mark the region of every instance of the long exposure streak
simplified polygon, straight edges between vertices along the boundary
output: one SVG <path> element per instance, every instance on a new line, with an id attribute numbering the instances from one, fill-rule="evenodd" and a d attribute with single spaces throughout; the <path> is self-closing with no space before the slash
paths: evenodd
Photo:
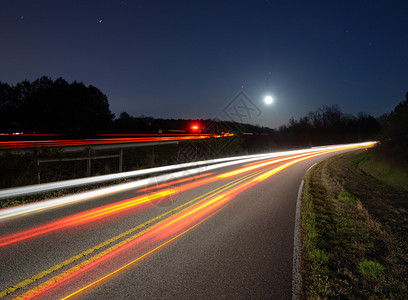
<path id="1" fill-rule="evenodd" d="M 166 199 L 179 192 L 188 190 L 217 181 L 230 180 L 219 187 L 209 192 L 175 208 L 162 215 L 162 219 L 155 222 L 149 221 L 150 226 L 140 231 L 133 229 L 125 233 L 128 237 L 92 256 L 88 254 L 87 259 L 71 267 L 17 297 L 21 299 L 39 298 L 63 290 L 70 295 L 65 298 L 73 296 L 91 287 L 115 274 L 168 244 L 204 221 L 224 207 L 236 196 L 245 190 L 267 179 L 277 173 L 299 162 L 331 152 L 354 148 L 355 146 L 332 149 L 320 150 L 312 152 L 264 160 L 248 164 L 236 170 L 220 174 L 206 173 L 189 179 L 185 178 L 176 180 L 139 190 L 137 192 L 145 192 L 146 194 L 72 215 L 34 228 L 25 230 L 9 235 L 0 238 L 0 247 L 5 246 L 54 231 L 90 222 L 137 207 L 144 207 L 147 203 L 160 198 Z M 44 271 L 44 275 L 39 274 L 32 277 L 41 278 L 62 267 L 53 267 L 48 271 Z M 36 280 L 32 279 L 15 285 L 20 288 Z M 5 295 L 16 290 L 12 287 L 3 291 L 0 295 Z M 82 283 L 82 287 L 69 286 L 73 281 Z M 113 261 L 118 262 L 120 266 L 112 265 Z M 100 245 L 107 245 L 113 242 L 113 240 Z M 231 181 L 230 177 L 241 176 Z M 273 167 L 274 163 L 279 166 Z"/>
<path id="2" fill-rule="evenodd" d="M 64 140 L 57 140 L 17 141 L 0 141 L 0 149 L 32 148 L 35 147 L 58 147 L 90 145 L 113 144 L 139 143 L 144 142 L 176 141 L 183 140 L 197 140 L 213 138 L 231 137 L 234 134 L 230 133 L 225 133 L 220 135 L 212 134 L 183 134 L 161 135 L 138 135 L 138 137 L 126 138 L 116 138 L 94 139 L 86 139 Z"/>
<path id="3" fill-rule="evenodd" d="M 47 224 L 15 233 L 10 235 L 4 236 L 0 238 L 0 247 L 8 245 L 54 231 L 74 226 L 80 225 L 106 217 L 123 211 L 150 203 L 156 199 L 163 201 L 163 198 L 179 192 L 179 190 L 185 191 L 213 182 L 229 177 L 235 176 L 277 163 L 300 157 L 309 157 L 311 154 L 302 154 L 289 157 L 269 160 L 230 172 L 224 173 L 220 175 L 202 179 L 181 185 L 177 189 L 173 188 L 169 188 L 161 190 L 145 195 L 121 201 L 113 204 L 107 205 L 67 217 L 61 219 Z M 184 182 L 188 180 L 202 178 L 210 174 L 203 174 L 192 178 L 187 178 L 139 190 L 142 192 Z M 329 151 L 317 151 L 317 155 L 328 152 Z"/>

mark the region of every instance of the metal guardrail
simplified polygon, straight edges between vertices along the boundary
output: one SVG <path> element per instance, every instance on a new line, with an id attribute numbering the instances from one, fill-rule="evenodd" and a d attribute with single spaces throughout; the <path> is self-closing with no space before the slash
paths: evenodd
<path id="1" fill-rule="evenodd" d="M 95 184 L 141 176 L 155 174 L 159 174 L 164 172 L 173 171 L 214 164 L 236 160 L 241 160 L 247 158 L 256 158 L 266 156 L 262 154 L 263 155 L 256 155 L 235 157 L 193 162 L 167 166 L 150 168 L 148 169 L 138 170 L 90 177 L 40 184 L 0 190 L 0 199 L 5 199 L 15 197 L 25 196 L 31 194 L 35 194 L 53 191 L 60 189 L 64 189 L 69 188 Z"/>
<path id="2" fill-rule="evenodd" d="M 359 143 L 342 145 L 319 147 L 310 149 L 305 149 L 270 153 L 262 154 L 241 156 L 225 158 L 187 163 L 180 164 L 146 169 L 91 177 L 54 182 L 14 188 L 0 190 L 0 199 L 4 199 L 32 194 L 47 192 L 65 188 L 69 188 L 101 183 L 117 180 L 152 174 L 159 174 L 165 172 L 192 168 L 202 166 L 219 164 L 220 167 L 226 165 L 222 163 L 230 162 L 232 164 L 241 162 L 245 160 L 247 161 L 256 160 L 264 158 L 270 158 L 303 153 L 314 151 L 332 149 L 347 147 L 371 147 L 379 142 L 367 142 L 363 143 Z"/>
<path id="3" fill-rule="evenodd" d="M 35 158 L 38 166 L 42 163 L 69 161 L 87 161 L 87 176 L 91 177 L 91 169 L 92 161 L 97 159 L 114 158 L 119 158 L 119 172 L 123 171 L 123 149 L 130 148 L 146 147 L 160 145 L 177 144 L 182 142 L 195 141 L 204 139 L 230 137 L 231 134 L 218 135 L 208 134 L 173 134 L 169 135 L 155 134 L 149 135 L 141 134 L 136 137 L 125 137 L 111 138 L 91 139 L 69 140 L 49 140 L 27 141 L 0 141 L 0 154 L 5 152 L 20 155 L 35 151 Z M 89 155 L 73 158 L 74 157 L 67 158 L 41 159 L 39 150 L 46 148 L 58 148 L 58 152 L 63 154 L 87 151 Z M 93 152 L 101 150 L 114 150 L 119 149 L 119 153 L 115 155 L 95 155 Z M 41 182 L 41 174 L 38 167 L 37 179 L 39 185 Z"/>

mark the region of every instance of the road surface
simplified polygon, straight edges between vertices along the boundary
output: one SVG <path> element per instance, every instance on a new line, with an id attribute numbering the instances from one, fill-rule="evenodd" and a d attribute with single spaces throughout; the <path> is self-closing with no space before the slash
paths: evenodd
<path id="1" fill-rule="evenodd" d="M 16 297 L 31 299 L 116 299 L 183 298 L 189 299 L 224 298 L 288 299 L 292 297 L 293 258 L 296 203 L 299 187 L 306 170 L 317 161 L 350 149 L 340 148 L 335 150 L 322 149 L 300 154 L 258 160 L 192 174 L 186 169 L 184 177 L 175 178 L 169 172 L 167 181 L 158 183 L 152 178 L 151 183 L 139 188 L 114 192 L 51 208 L 17 214 L 3 214 L 0 220 L 0 296 L 9 298 Z"/>

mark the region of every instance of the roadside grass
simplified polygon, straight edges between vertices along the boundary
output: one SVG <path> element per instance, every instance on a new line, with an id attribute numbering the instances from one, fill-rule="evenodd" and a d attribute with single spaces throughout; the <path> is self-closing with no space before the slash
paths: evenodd
<path id="1" fill-rule="evenodd" d="M 377 164 L 368 157 L 368 153 L 363 151 L 350 153 L 331 158 L 316 165 L 306 176 L 302 202 L 302 267 L 301 272 L 303 280 L 301 298 L 308 299 L 345 298 L 372 299 L 408 299 L 408 256 L 405 242 L 408 230 L 408 224 L 403 223 L 408 216 L 407 209 L 408 204 L 398 200 L 406 198 L 408 194 L 389 186 L 384 194 L 384 182 L 378 180 L 359 167 L 362 160 L 366 165 Z M 389 210 L 398 211 L 400 218 L 391 217 Z"/>
<path id="2" fill-rule="evenodd" d="M 360 159 L 357 159 L 358 167 L 364 172 L 371 175 L 378 180 L 382 181 L 397 189 L 402 189 L 408 192 L 408 172 L 404 170 L 393 167 L 389 164 L 383 161 L 377 160 L 375 155 L 371 152 L 367 152 L 366 155 L 362 155 Z"/>
<path id="3" fill-rule="evenodd" d="M 360 272 L 365 276 L 370 277 L 379 277 L 383 275 L 384 271 L 384 267 L 379 263 L 374 261 L 368 260 L 363 260 L 359 265 Z"/>

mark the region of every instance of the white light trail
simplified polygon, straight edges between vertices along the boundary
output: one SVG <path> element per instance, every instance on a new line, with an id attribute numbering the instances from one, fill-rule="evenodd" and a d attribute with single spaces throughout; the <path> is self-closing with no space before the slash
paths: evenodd
<path id="1" fill-rule="evenodd" d="M 91 199 L 97 197 L 140 187 L 144 187 L 166 181 L 170 177 L 174 179 L 183 177 L 196 175 L 213 170 L 237 164 L 245 163 L 263 159 L 305 153 L 317 151 L 321 150 L 336 149 L 347 147 L 370 147 L 378 142 L 366 142 L 361 143 L 319 147 L 314 148 L 254 155 L 241 156 L 219 159 L 173 165 L 154 168 L 94 177 L 64 181 L 52 183 L 29 186 L 0 191 L 0 199 L 30 194 L 63 188 L 98 183 L 137 176 L 145 175 L 167 171 L 172 171 L 180 169 L 191 168 L 191 169 L 179 171 L 173 173 L 160 175 L 153 177 L 107 187 L 52 199 L 4 209 L 0 209 L 0 220 L 18 216 L 72 203 Z"/>

